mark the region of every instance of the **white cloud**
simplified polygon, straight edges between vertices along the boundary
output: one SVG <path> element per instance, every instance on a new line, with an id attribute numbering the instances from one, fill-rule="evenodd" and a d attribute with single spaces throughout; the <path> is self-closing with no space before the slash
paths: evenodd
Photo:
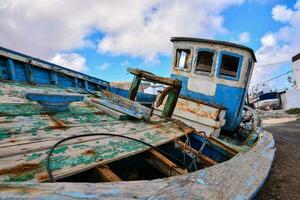
<path id="1" fill-rule="evenodd" d="M 293 13 L 292 9 L 287 8 L 287 6 L 283 5 L 276 5 L 272 10 L 272 15 L 273 19 L 281 22 L 288 22 L 292 17 Z"/>
<path id="2" fill-rule="evenodd" d="M 295 5 L 293 10 L 283 6 L 288 13 L 292 12 L 289 16 L 285 18 L 278 14 L 278 6 L 274 7 L 272 12 L 274 20 L 280 20 L 285 23 L 283 25 L 277 32 L 269 32 L 264 35 L 261 39 L 261 46 L 256 52 L 258 63 L 254 70 L 252 82 L 258 82 L 270 78 L 274 72 L 278 71 L 279 69 L 283 67 L 282 63 L 287 63 L 291 61 L 291 57 L 296 54 L 300 52 L 300 6 L 299 0 Z M 277 13 L 274 19 L 274 11 L 277 7 Z M 278 63 L 273 65 L 272 63 Z M 285 70 L 288 71 L 289 69 Z"/>
<path id="3" fill-rule="evenodd" d="M 261 44 L 264 46 L 272 46 L 276 45 L 277 42 L 275 36 L 272 34 L 268 34 L 264 35 L 261 39 Z"/>
<path id="4" fill-rule="evenodd" d="M 234 42 L 242 44 L 246 44 L 250 42 L 250 37 L 251 39 L 250 35 L 251 36 L 249 32 L 243 32 L 238 35 L 238 39 L 234 41 Z"/>
<path id="5" fill-rule="evenodd" d="M 73 53 L 67 54 L 63 54 L 57 53 L 51 60 L 51 62 L 56 63 L 54 64 L 60 65 L 67 68 L 78 71 L 84 72 L 89 70 L 89 69 L 86 65 L 86 59 L 80 55 L 78 54 Z"/>
<path id="6" fill-rule="evenodd" d="M 131 22 L 122 26 L 122 29 L 115 29 L 107 30 L 105 36 L 98 46 L 98 51 L 100 52 L 116 54 L 125 54 L 145 57 L 152 60 L 158 53 L 163 54 L 170 53 L 171 49 L 170 37 L 175 36 L 206 37 L 211 38 L 216 34 L 228 31 L 223 27 L 223 17 L 220 13 L 229 6 L 235 4 L 243 2 L 238 0 L 228 1 L 217 1 L 219 2 L 205 0 L 203 1 L 183 1 L 178 0 L 174 1 L 164 1 L 154 2 L 146 6 L 140 6 L 138 10 L 134 11 L 135 15 L 125 17 Z M 107 23 L 114 27 L 114 21 L 108 20 Z M 134 16 L 134 19 L 129 19 Z"/>
<path id="7" fill-rule="evenodd" d="M 99 66 L 100 71 L 101 69 L 102 71 L 107 69 L 110 65 L 110 64 L 106 62 L 102 64 Z"/>
<path id="8" fill-rule="evenodd" d="M 134 56 L 139 56 L 150 59 L 155 58 L 159 54 L 170 53 L 170 44 L 169 40 L 171 36 L 182 36 L 205 37 L 211 38 L 218 33 L 224 33 L 227 31 L 223 24 L 224 19 L 221 12 L 232 5 L 240 4 L 244 0 L 221 0 L 217 1 L 203 0 L 193 0 L 189 1 L 175 0 L 167 0 L 163 1 L 153 0 L 125 0 L 121 1 L 117 0 L 63 0 L 53 0 L 49 1 L 45 0 L 2 0 L 0 7 L 0 45 L 10 48 L 45 59 L 50 59 L 58 52 L 73 50 L 77 48 L 93 48 L 94 46 L 88 39 L 89 35 L 97 30 L 104 34 L 104 38 L 97 43 L 98 53 L 124 54 Z"/>

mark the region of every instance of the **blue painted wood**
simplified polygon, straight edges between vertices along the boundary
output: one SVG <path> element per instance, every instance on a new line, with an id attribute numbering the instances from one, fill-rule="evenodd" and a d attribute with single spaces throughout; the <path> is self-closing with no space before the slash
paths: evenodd
<path id="1" fill-rule="evenodd" d="M 84 79 L 88 80 L 89 81 L 93 81 L 100 85 L 107 87 L 109 86 L 109 82 L 95 77 L 93 77 L 89 75 L 76 71 L 51 63 L 37 58 L 34 58 L 30 56 L 14 51 L 3 47 L 0 47 L 0 50 L 12 54 L 17 55 L 23 57 L 27 60 L 36 61 L 41 63 L 46 64 L 54 68 L 60 69 L 66 71 L 74 73 L 84 77 Z M 20 80 L 23 81 L 25 80 Z M 51 69 L 50 71 L 52 71 Z"/>
<path id="2" fill-rule="evenodd" d="M 16 74 L 15 67 L 14 63 L 12 59 L 7 59 L 7 67 L 10 75 L 9 78 L 11 80 L 16 80 L 16 76 L 15 72 Z"/>
<path id="3" fill-rule="evenodd" d="M 78 101 L 83 101 L 84 97 L 83 95 L 68 94 L 52 93 L 48 93 L 30 92 L 26 92 L 25 95 L 26 98 L 33 101 L 45 102 L 54 103 L 68 103 Z"/>
<path id="4" fill-rule="evenodd" d="M 45 85 L 46 83 L 46 85 L 51 84 L 49 73 L 49 71 L 44 69 L 32 66 L 31 65 L 33 79 L 34 83 L 39 84 Z"/>
<path id="5" fill-rule="evenodd" d="M 85 90 L 89 90 L 88 83 L 85 79 L 84 81 L 84 88 Z"/>
<path id="6" fill-rule="evenodd" d="M 68 104 L 72 102 L 81 101 L 83 101 L 84 97 L 83 95 L 67 94 L 46 93 L 32 92 L 26 92 L 25 95 L 26 98 L 30 100 L 39 102 L 42 106 L 42 109 L 48 111 L 60 111 L 67 110 L 68 108 Z"/>
<path id="7" fill-rule="evenodd" d="M 8 72 L 7 67 L 7 63 L 5 59 L 0 59 L 0 79 L 5 80 L 9 78 L 8 75 L 9 75 Z"/>
<path id="8" fill-rule="evenodd" d="M 223 149 L 213 144 L 208 140 L 205 138 L 200 136 L 200 135 L 193 133 L 190 136 L 190 138 L 191 146 L 195 149 L 199 150 L 204 142 L 205 144 L 205 145 L 202 151 L 203 154 L 209 157 L 218 162 L 223 162 L 229 160 L 232 156 Z"/>
<path id="9" fill-rule="evenodd" d="M 74 78 L 69 76 L 58 73 L 57 75 L 58 85 L 62 87 L 74 87 L 75 83 L 74 85 Z"/>
<path id="10" fill-rule="evenodd" d="M 188 90 L 187 86 L 188 84 L 188 77 L 181 76 L 179 75 L 171 74 L 171 78 L 174 78 L 182 81 L 182 87 L 180 95 L 190 98 L 195 99 L 214 104 L 220 105 L 227 108 L 226 117 L 225 115 L 226 121 L 226 122 L 223 128 L 226 130 L 233 131 L 239 126 L 242 112 L 241 111 L 243 107 L 244 103 L 244 92 L 245 88 L 230 86 L 222 84 L 217 84 L 216 89 L 215 96 L 211 96 L 196 92 Z"/>
<path id="11" fill-rule="evenodd" d="M 57 73 L 53 71 L 50 72 L 50 78 L 52 86 L 53 85 L 57 85 L 58 84 Z"/>
<path id="12" fill-rule="evenodd" d="M 75 86 L 73 87 L 78 88 L 79 84 L 78 86 L 78 79 L 76 78 L 74 78 L 74 82 Z"/>
<path id="13" fill-rule="evenodd" d="M 26 63 L 25 62 L 24 67 L 26 80 L 30 83 L 34 83 L 32 69 L 30 64 Z"/>
<path id="14" fill-rule="evenodd" d="M 19 81 L 23 82 L 27 82 L 26 78 L 25 71 L 24 63 L 23 63 L 19 61 L 14 61 L 16 73 L 16 80 Z"/>

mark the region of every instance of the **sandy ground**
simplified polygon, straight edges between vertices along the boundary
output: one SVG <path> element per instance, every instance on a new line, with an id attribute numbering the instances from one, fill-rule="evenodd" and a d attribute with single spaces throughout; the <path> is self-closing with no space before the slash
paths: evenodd
<path id="1" fill-rule="evenodd" d="M 257 195 L 255 199 L 259 200 L 280 199 L 289 199 L 293 200 L 300 199 L 300 119 L 286 118 L 282 118 L 280 119 L 272 119 L 264 120 L 263 122 L 265 129 L 273 134 L 275 140 L 275 144 L 276 150 L 275 157 L 269 176 L 261 190 Z"/>

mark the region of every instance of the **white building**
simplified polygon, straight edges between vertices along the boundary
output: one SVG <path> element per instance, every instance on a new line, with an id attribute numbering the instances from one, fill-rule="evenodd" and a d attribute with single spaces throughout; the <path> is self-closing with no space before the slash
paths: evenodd
<path id="1" fill-rule="evenodd" d="M 300 89 L 300 53 L 298 54 L 293 57 L 292 58 L 292 68 L 294 76 L 296 82 L 295 87 L 295 89 Z"/>
<path id="2" fill-rule="evenodd" d="M 286 109 L 295 108 L 300 108 L 300 53 L 298 53 L 298 54 L 292 57 L 292 68 L 294 77 L 296 82 L 293 89 L 288 90 L 282 93 L 281 92 L 281 96 L 282 108 L 286 110 Z"/>

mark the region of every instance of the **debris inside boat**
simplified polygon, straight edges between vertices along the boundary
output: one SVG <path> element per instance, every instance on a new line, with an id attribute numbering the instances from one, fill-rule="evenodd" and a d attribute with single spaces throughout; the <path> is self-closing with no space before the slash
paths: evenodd
<path id="1" fill-rule="evenodd" d="M 113 87 L 106 81 L 1 47 L 0 54 L 0 198 L 18 198 L 25 199 L 48 198 L 90 198 L 94 199 L 105 198 L 148 198 L 169 199 L 173 198 L 236 199 L 252 199 L 265 181 L 272 163 L 275 149 L 272 135 L 260 128 L 260 120 L 254 110 L 244 105 L 254 65 L 256 59 L 253 50 L 247 47 L 227 42 L 194 38 L 172 37 L 173 53 L 170 77 L 161 77 L 143 70 L 128 68 L 128 72 L 134 76 L 129 90 Z M 164 89 L 155 95 L 138 92 L 139 86 L 144 82 L 162 85 Z"/>

